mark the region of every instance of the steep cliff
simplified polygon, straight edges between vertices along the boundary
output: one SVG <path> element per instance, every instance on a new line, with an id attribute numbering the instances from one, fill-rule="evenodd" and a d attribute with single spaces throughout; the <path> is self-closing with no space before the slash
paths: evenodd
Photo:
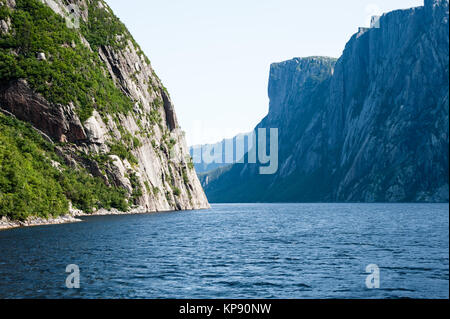
<path id="1" fill-rule="evenodd" d="M 259 124 L 257 128 L 280 128 L 279 170 L 274 176 L 258 175 L 258 164 L 235 165 L 224 173 L 208 176 L 206 192 L 212 202 L 328 201 L 397 202 L 411 201 L 426 202 L 449 201 L 449 159 L 448 155 L 449 137 L 449 40 L 448 0 L 429 0 L 421 7 L 391 12 L 381 17 L 380 28 L 362 29 L 348 42 L 342 56 L 337 61 L 327 58 L 303 58 L 272 65 L 269 82 L 270 109 L 267 117 Z"/>
<path id="2" fill-rule="evenodd" d="M 100 180 L 107 190 L 118 193 L 128 205 L 106 203 L 93 190 L 89 195 L 94 198 L 89 201 L 83 200 L 79 190 L 69 190 L 63 185 L 62 190 L 65 195 L 76 207 L 91 211 L 103 208 L 146 212 L 208 208 L 209 204 L 195 173 L 192 162 L 169 95 L 152 68 L 150 62 L 125 27 L 103 0 L 0 0 L 0 110 L 7 116 L 31 124 L 50 145 L 51 153 L 57 155 L 51 160 L 63 177 L 69 171 L 75 174 L 87 174 L 83 178 Z M 0 187 L 0 215 L 14 216 L 14 200 L 5 205 L 6 199 L 14 195 L 15 187 L 5 184 Z M 8 157 L 3 154 L 2 166 L 6 166 Z M 17 135 L 25 135 L 23 128 Z M 14 121 L 16 128 L 21 126 Z"/>

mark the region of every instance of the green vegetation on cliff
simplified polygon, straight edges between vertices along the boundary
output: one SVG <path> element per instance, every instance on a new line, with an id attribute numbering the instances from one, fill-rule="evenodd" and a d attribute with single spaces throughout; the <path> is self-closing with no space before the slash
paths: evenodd
<path id="1" fill-rule="evenodd" d="M 103 115 L 121 113 L 125 114 L 132 110 L 133 101 L 117 88 L 96 51 L 102 46 L 106 45 L 120 49 L 129 38 L 134 42 L 125 27 L 112 13 L 98 8 L 98 1 L 92 1 L 89 8 L 89 22 L 83 22 L 79 30 L 67 28 L 65 19 L 55 13 L 47 6 L 36 0 L 17 0 L 14 10 L 8 7 L 5 0 L 0 0 L 0 19 L 11 22 L 10 32 L 1 34 L 0 39 L 0 87 L 19 79 L 26 79 L 32 88 L 53 103 L 66 105 L 73 102 L 82 123 L 89 118 L 95 108 Z M 126 189 L 108 186 L 103 179 L 93 177 L 84 169 L 80 168 L 75 170 L 66 166 L 63 161 L 55 152 L 55 146 L 45 140 L 27 124 L 0 113 L 0 217 L 5 216 L 17 220 L 23 220 L 30 216 L 47 217 L 67 214 L 69 210 L 69 200 L 77 208 L 89 213 L 98 208 L 129 210 Z M 111 153 L 119 155 L 133 163 L 136 161 L 127 148 L 118 143 L 116 147 L 112 147 Z M 81 35 L 89 41 L 90 47 L 82 42 Z M 38 59 L 38 53 L 45 53 L 45 59 Z"/>
<path id="2" fill-rule="evenodd" d="M 39 0 L 15 0 L 15 4 L 0 0 L 0 79 L 0 101 L 5 101 L 8 113 L 0 113 L 0 217 L 6 216 L 14 220 L 23 220 L 31 216 L 44 217 L 59 216 L 68 213 L 70 202 L 74 207 L 89 213 L 101 208 L 128 211 L 130 207 L 139 204 L 146 188 L 156 199 L 163 190 L 150 183 L 145 184 L 141 175 L 137 173 L 139 164 L 138 151 L 146 145 L 145 138 L 151 139 L 154 150 L 159 136 L 158 128 L 165 133 L 158 146 L 158 156 L 162 163 L 178 141 L 167 133 L 164 120 L 164 101 L 160 96 L 163 89 L 154 72 L 153 77 L 131 72 L 122 64 L 116 69 L 115 62 L 121 63 L 121 57 L 149 62 L 129 32 L 103 0 L 78 1 L 83 15 L 78 30 L 67 27 L 65 18 Z M 38 107 L 31 112 L 25 106 L 22 114 L 14 103 L 17 99 L 8 100 L 8 95 L 18 80 L 25 80 L 31 89 L 46 99 L 52 112 L 41 114 Z M 131 78 L 137 86 L 145 85 L 144 90 L 148 87 L 150 95 L 157 97 L 148 100 L 152 105 L 152 110 L 146 113 L 143 101 L 135 101 L 132 96 L 136 96 L 122 81 Z M 116 155 L 122 160 L 127 162 L 127 172 L 117 171 L 116 163 L 112 155 Z M 98 111 L 105 125 L 105 129 L 94 120 L 86 121 L 94 114 L 94 110 Z M 103 139 L 94 142 L 93 133 L 99 125 Z M 138 122 L 139 132 L 130 127 L 128 121 L 131 117 Z M 62 8 L 73 1 L 59 0 L 54 2 Z M 64 113 L 73 106 L 77 116 Z M 128 179 L 131 187 L 122 181 L 121 177 Z M 174 194 L 182 195 L 181 189 L 175 189 Z M 23 121 L 8 116 L 10 112 Z M 32 123 L 40 132 L 25 122 Z M 70 138 L 71 132 L 76 138 Z M 22 103 L 27 106 L 32 103 Z"/>
<path id="3" fill-rule="evenodd" d="M 93 52 L 83 43 L 77 30 L 68 28 L 64 19 L 56 14 L 48 7 L 36 0 L 16 0 L 16 7 L 13 11 L 4 5 L 0 9 L 0 18 L 11 18 L 12 31 L 0 37 L 0 85 L 21 78 L 26 78 L 34 90 L 40 93 L 51 102 L 66 105 L 71 102 L 75 104 L 77 112 L 82 122 L 91 116 L 94 108 L 103 114 L 126 113 L 132 110 L 133 102 L 115 86 L 113 81 L 103 66 L 97 53 Z M 93 10 L 94 14 L 89 24 L 82 26 L 82 31 L 92 43 L 94 49 L 101 45 L 111 45 L 118 32 L 125 32 L 125 27 L 118 21 L 99 15 L 103 10 Z M 42 53 L 46 54 L 46 60 L 38 60 L 37 53 Z M 105 31 L 110 36 L 104 36 Z"/>
<path id="4" fill-rule="evenodd" d="M 23 220 L 30 216 L 47 217 L 64 215 L 68 213 L 70 200 L 76 208 L 89 213 L 95 208 L 104 208 L 108 209 L 115 208 L 124 211 L 128 210 L 125 191 L 118 188 L 106 186 L 102 179 L 93 177 L 84 170 L 75 170 L 66 166 L 61 158 L 56 155 L 53 144 L 48 142 L 29 125 L 0 113 L 0 217 L 5 216 L 15 220 Z"/>

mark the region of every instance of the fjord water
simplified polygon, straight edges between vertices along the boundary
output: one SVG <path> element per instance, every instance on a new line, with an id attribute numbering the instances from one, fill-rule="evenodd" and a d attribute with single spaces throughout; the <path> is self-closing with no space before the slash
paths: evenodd
<path id="1" fill-rule="evenodd" d="M 83 223 L 16 229 L 0 232 L 0 298 L 268 298 L 449 298 L 449 204 L 241 204 L 236 205 L 213 205 L 212 210 L 125 216 L 87 217 Z M 66 267 L 69 263 L 79 265 L 81 276 L 80 289 L 70 290 L 65 287 Z M 366 266 L 374 263 L 380 267 L 380 289 L 366 289 Z"/>

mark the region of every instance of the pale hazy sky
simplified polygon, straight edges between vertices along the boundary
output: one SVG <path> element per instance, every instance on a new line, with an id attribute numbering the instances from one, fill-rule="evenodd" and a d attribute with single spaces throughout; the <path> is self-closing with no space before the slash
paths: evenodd
<path id="1" fill-rule="evenodd" d="M 120 19 L 124 22 L 150 59 L 155 70 L 171 94 L 180 124 L 186 132 L 189 145 L 217 141 L 252 129 L 268 112 L 267 84 L 270 64 L 297 57 L 317 55 L 339 57 L 346 43 L 359 26 L 368 25 L 371 14 L 423 5 L 423 0 L 272 0 L 127 0 L 106 0 Z"/>

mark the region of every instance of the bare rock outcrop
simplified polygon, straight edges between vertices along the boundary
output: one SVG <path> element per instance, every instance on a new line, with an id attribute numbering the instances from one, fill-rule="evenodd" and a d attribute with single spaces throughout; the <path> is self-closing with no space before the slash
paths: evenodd
<path id="1" fill-rule="evenodd" d="M 29 86 L 26 80 L 20 79 L 0 88 L 0 104 L 2 108 L 12 113 L 19 119 L 28 122 L 51 137 L 56 141 L 61 142 L 69 142 L 76 143 L 87 139 L 83 126 L 74 111 L 73 105 L 52 105 L 40 95 L 34 92 Z"/>

